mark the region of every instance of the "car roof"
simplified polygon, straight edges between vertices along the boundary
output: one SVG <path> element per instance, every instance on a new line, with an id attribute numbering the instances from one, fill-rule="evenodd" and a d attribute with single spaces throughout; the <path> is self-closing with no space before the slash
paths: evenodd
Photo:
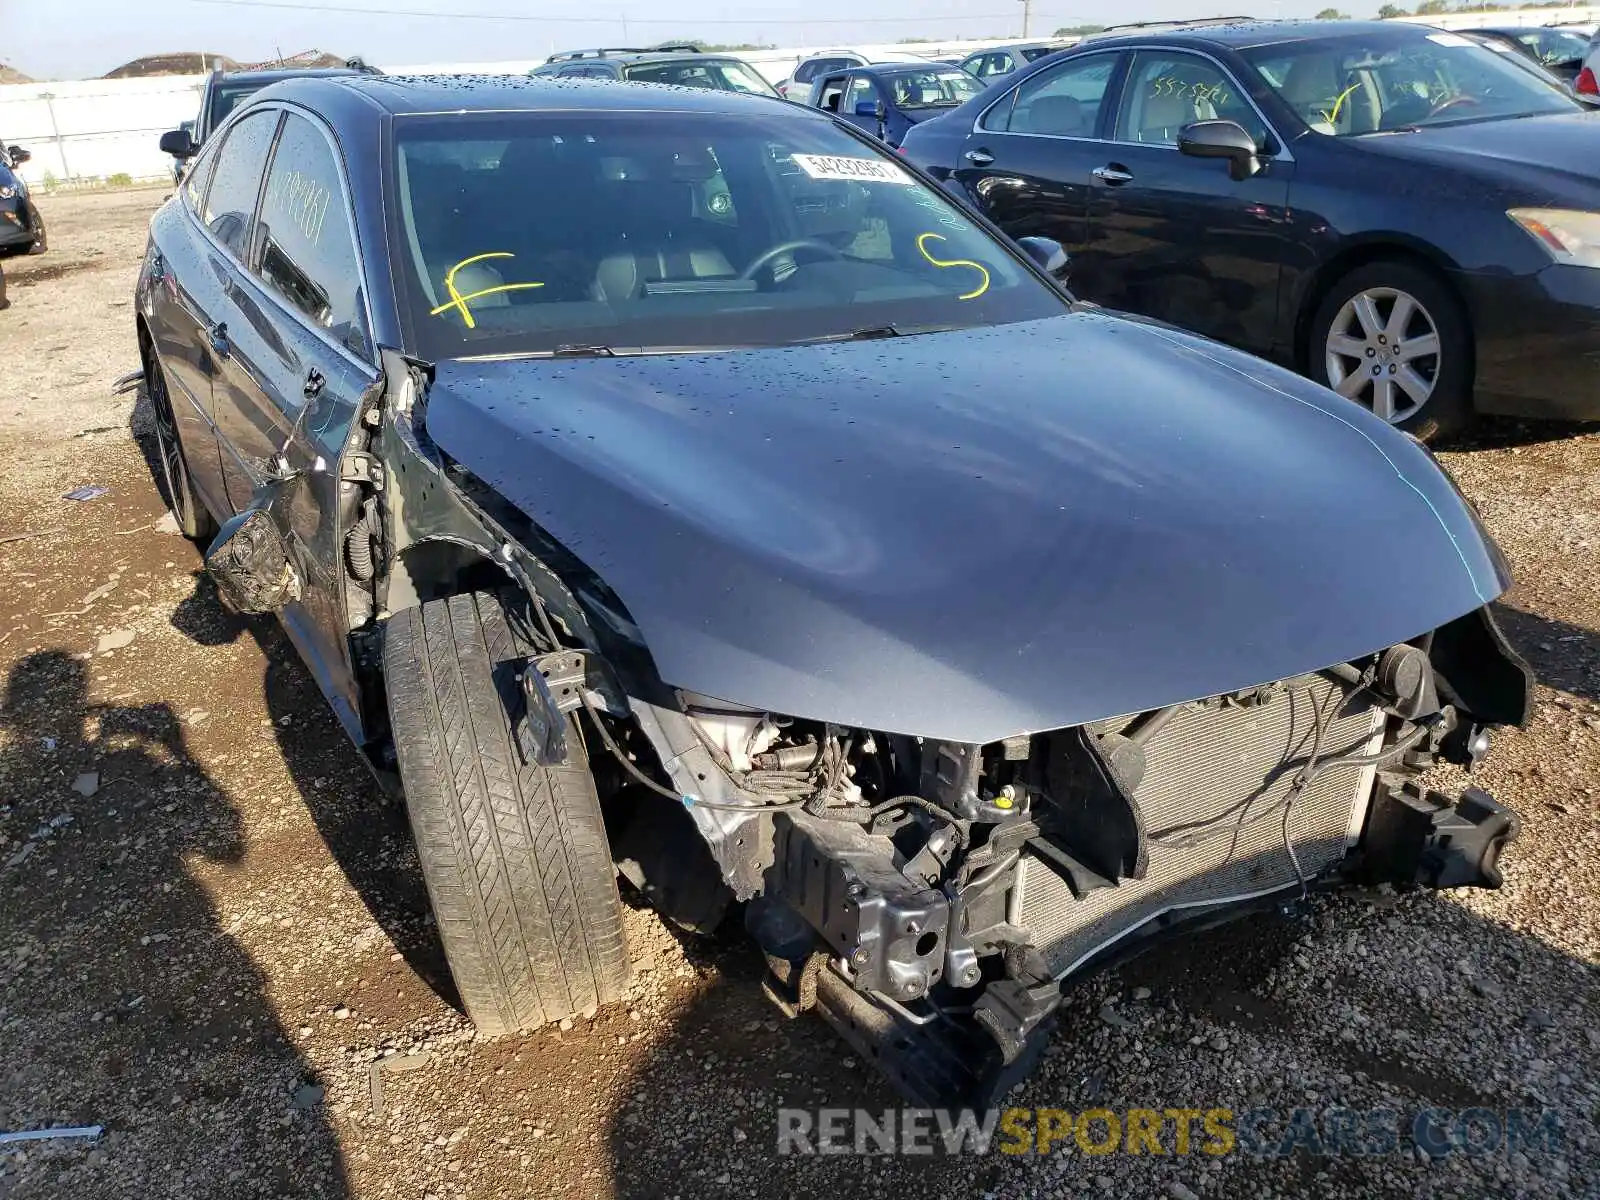
<path id="1" fill-rule="evenodd" d="M 739 114 L 780 111 L 800 119 L 813 119 L 821 114 L 800 105 L 775 105 L 773 96 L 653 83 L 631 83 L 624 88 L 609 80 L 566 77 L 489 75 L 377 76 L 355 73 L 335 78 L 306 77 L 287 81 L 262 98 L 297 100 L 314 106 L 319 99 L 335 103 L 355 93 L 393 115 L 510 111 L 664 111 Z"/>
<path id="2" fill-rule="evenodd" d="M 555 66 L 584 62 L 607 61 L 636 62 L 642 60 L 672 60 L 688 58 L 726 60 L 738 57 L 727 52 L 707 51 L 686 43 L 653 47 L 598 48 L 561 51 L 550 55 L 543 66 Z"/>
<path id="3" fill-rule="evenodd" d="M 366 76 L 372 72 L 341 66 L 337 67 L 289 67 L 227 72 L 219 72 L 212 77 L 222 83 L 240 82 L 265 86 L 285 79 L 312 77 Z"/>
<path id="4" fill-rule="evenodd" d="M 904 62 L 872 63 L 851 68 L 851 72 L 869 75 L 892 75 L 912 73 L 924 73 L 933 68 L 949 72 L 961 73 L 959 66 L 934 60 L 922 62 Z"/>
<path id="5" fill-rule="evenodd" d="M 1126 27 L 1086 38 L 1072 49 L 1102 48 L 1137 41 L 1155 40 L 1199 46 L 1220 46 L 1232 49 L 1243 49 L 1356 35 L 1380 31 L 1392 33 L 1405 28 L 1417 32 L 1436 32 L 1423 25 L 1393 21 L 1325 20 L 1287 20 L 1275 21 L 1243 19 L 1224 23 L 1160 24 L 1148 30 Z"/>

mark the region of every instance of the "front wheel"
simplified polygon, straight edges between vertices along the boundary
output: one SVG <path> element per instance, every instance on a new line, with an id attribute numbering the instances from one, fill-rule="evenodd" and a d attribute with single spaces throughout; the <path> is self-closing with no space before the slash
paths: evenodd
<path id="1" fill-rule="evenodd" d="M 521 1031 L 595 1009 L 622 996 L 629 974 L 615 873 L 600 806 L 577 721 L 568 724 L 566 762 L 546 767 L 523 755 L 514 732 L 527 704 L 519 678 L 531 646 L 527 598 L 511 592 L 471 592 L 396 613 L 385 626 L 383 659 L 390 720 L 410 823 L 447 960 L 468 1015 L 479 1029 L 493 1035 Z"/>
<path id="2" fill-rule="evenodd" d="M 1360 266 L 1337 281 L 1322 300 L 1311 324 L 1308 352 L 1310 375 L 1346 398 L 1363 405 L 1380 418 L 1426 441 L 1462 431 L 1472 420 L 1472 343 L 1470 326 L 1462 305 L 1448 287 L 1429 271 L 1408 263 L 1384 260 Z"/>

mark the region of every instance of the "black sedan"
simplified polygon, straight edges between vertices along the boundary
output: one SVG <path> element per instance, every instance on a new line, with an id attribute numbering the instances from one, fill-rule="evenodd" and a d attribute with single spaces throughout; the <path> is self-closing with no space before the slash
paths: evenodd
<path id="1" fill-rule="evenodd" d="M 1402 23 L 1240 23 L 1099 40 L 1036 65 L 1006 85 L 908 133 L 902 149 L 1014 236 L 1051 236 L 1071 252 L 1073 291 L 1090 300 L 1157 317 L 1295 367 L 1420 437 L 1460 428 L 1477 412 L 1580 419 L 1600 418 L 1600 118 L 1559 88 L 1462 36 Z"/>
<path id="2" fill-rule="evenodd" d="M 573 80 L 347 78 L 281 83 L 249 99 L 203 147 L 180 191 L 155 214 L 136 294 L 136 327 L 171 503 L 226 597 L 244 611 L 278 612 L 339 718 L 382 776 L 398 775 L 446 953 L 468 1013 L 488 1033 L 526 1029 L 619 999 L 629 975 L 616 872 L 678 924 L 709 929 L 736 898 L 771 970 L 769 992 L 790 1015 L 814 1006 L 915 1097 L 987 1105 L 1037 1058 L 1067 980 L 1190 917 L 1203 924 L 1315 887 L 1380 880 L 1491 887 L 1517 818 L 1482 792 L 1427 788 L 1421 768 L 1483 755 L 1491 726 L 1524 719 L 1529 681 L 1485 607 L 1509 581 L 1475 515 L 1420 444 L 1294 374 L 1184 332 L 1075 304 L 1045 272 L 1059 248 L 1011 243 L 875 140 L 818 110 L 719 91 Z"/>
<path id="3" fill-rule="evenodd" d="M 32 157 L 26 149 L 16 145 L 7 147 L 0 143 L 0 258 L 32 253 L 43 253 L 48 246 L 44 223 L 30 196 L 28 186 L 16 169 Z"/>

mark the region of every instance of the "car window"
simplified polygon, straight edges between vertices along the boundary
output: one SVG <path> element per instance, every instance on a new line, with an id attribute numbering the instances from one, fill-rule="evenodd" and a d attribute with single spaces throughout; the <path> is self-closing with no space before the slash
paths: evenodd
<path id="1" fill-rule="evenodd" d="M 857 74 L 851 78 L 839 111 L 847 115 L 856 114 L 858 104 L 876 105 L 880 98 L 880 94 L 876 84 L 870 77 Z"/>
<path id="2" fill-rule="evenodd" d="M 592 78 L 601 78 L 610 79 L 615 78 L 611 68 L 592 64 L 564 68 L 559 74 L 563 77 Z"/>
<path id="3" fill-rule="evenodd" d="M 1242 126 L 1260 148 L 1266 146 L 1267 130 L 1234 81 L 1216 63 L 1192 54 L 1137 51 L 1125 86 L 1113 137 L 1120 141 L 1176 146 L 1180 128 L 1199 120 L 1221 119 L 1234 121 Z"/>
<path id="4" fill-rule="evenodd" d="M 1564 30 L 1548 29 L 1535 29 L 1517 33 L 1516 38 L 1534 53 L 1540 62 L 1548 66 L 1583 58 L 1587 51 L 1588 43 L 1582 36 Z"/>
<path id="5" fill-rule="evenodd" d="M 212 92 L 208 129 L 214 130 L 245 100 L 266 86 L 266 81 L 229 82 L 225 79 L 215 86 Z"/>
<path id="6" fill-rule="evenodd" d="M 817 106 L 836 113 L 846 111 L 842 106 L 843 96 L 848 80 L 847 75 L 841 75 L 822 79 L 818 87 Z"/>
<path id="7" fill-rule="evenodd" d="M 1071 60 L 1028 77 L 1004 100 L 986 112 L 981 123 L 983 128 L 1018 133 L 1089 138 L 1095 136 L 1100 112 L 1119 54 L 1111 52 Z"/>
<path id="8" fill-rule="evenodd" d="M 307 118 L 288 114 L 269 168 L 258 221 L 259 275 L 270 288 L 340 344 L 363 358 L 370 353 L 365 321 L 360 264 L 353 237 L 349 207 L 334 152 L 327 138 Z"/>
<path id="9" fill-rule="evenodd" d="M 775 89 L 752 68 L 741 62 L 729 60 L 692 62 L 671 61 L 631 66 L 625 69 L 625 76 L 632 81 L 653 82 L 761 95 L 776 95 Z"/>
<path id="10" fill-rule="evenodd" d="M 894 101 L 899 108 L 911 110 L 953 108 L 982 91 L 982 85 L 966 72 L 954 69 L 933 69 L 928 71 L 901 72 L 891 76 L 888 82 L 893 91 Z"/>
<path id="11" fill-rule="evenodd" d="M 1021 54 L 1025 62 L 1031 63 L 1041 57 L 1054 52 L 1056 47 L 1044 46 L 1042 47 L 1032 47 L 1022 50 Z"/>
<path id="12" fill-rule="evenodd" d="M 217 155 L 201 218 L 212 234 L 241 260 L 246 259 L 247 234 L 252 220 L 269 149 L 279 116 L 277 109 L 247 113 L 229 129 Z"/>
<path id="13" fill-rule="evenodd" d="M 201 213 L 207 186 L 217 157 L 215 141 L 204 148 L 190 163 L 184 173 L 181 188 L 185 205 L 197 215 Z"/>
<path id="14" fill-rule="evenodd" d="M 1065 311 L 1066 300 L 936 188 L 918 181 L 894 156 L 839 127 L 773 104 L 771 113 L 578 112 L 427 114 L 395 118 L 389 251 L 411 344 L 429 360 L 483 354 L 552 352 L 564 345 L 667 349 L 808 342 L 890 324 L 909 329 L 927 325 L 981 326 L 1045 317 Z"/>
<path id="15" fill-rule="evenodd" d="M 1564 88 L 1461 35 L 1396 23 L 1396 27 L 1332 38 L 1260 47 L 1241 54 L 1313 131 L 1332 136 L 1356 136 L 1437 125 L 1586 111 Z"/>

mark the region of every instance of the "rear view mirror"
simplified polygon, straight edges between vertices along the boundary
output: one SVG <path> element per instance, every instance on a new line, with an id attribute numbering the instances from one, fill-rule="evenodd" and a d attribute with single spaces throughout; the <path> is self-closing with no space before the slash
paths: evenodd
<path id="1" fill-rule="evenodd" d="M 248 507 L 226 522 L 205 554 L 205 568 L 216 584 L 223 600 L 233 611 L 250 614 L 275 612 L 301 597 L 301 582 L 290 561 L 286 544 L 273 518 L 265 507 Z"/>
<path id="2" fill-rule="evenodd" d="M 170 130 L 160 136 L 159 146 L 161 151 L 175 158 L 184 159 L 192 157 L 196 152 L 196 146 L 189 131 L 185 129 Z"/>
<path id="3" fill-rule="evenodd" d="M 1238 123 L 1228 120 L 1215 119 L 1194 122 L 1182 127 L 1178 135 L 1178 148 L 1181 153 L 1193 157 L 1226 159 L 1230 165 L 1230 177 L 1239 182 L 1259 172 L 1261 168 L 1255 141 Z"/>
<path id="4" fill-rule="evenodd" d="M 1032 236 L 1018 239 L 1018 245 L 1040 268 L 1053 277 L 1059 279 L 1063 279 L 1071 262 L 1061 243 L 1051 238 Z"/>
<path id="5" fill-rule="evenodd" d="M 21 165 L 31 160 L 31 152 L 18 145 L 12 145 L 7 149 L 7 153 L 11 161 L 14 165 Z"/>

